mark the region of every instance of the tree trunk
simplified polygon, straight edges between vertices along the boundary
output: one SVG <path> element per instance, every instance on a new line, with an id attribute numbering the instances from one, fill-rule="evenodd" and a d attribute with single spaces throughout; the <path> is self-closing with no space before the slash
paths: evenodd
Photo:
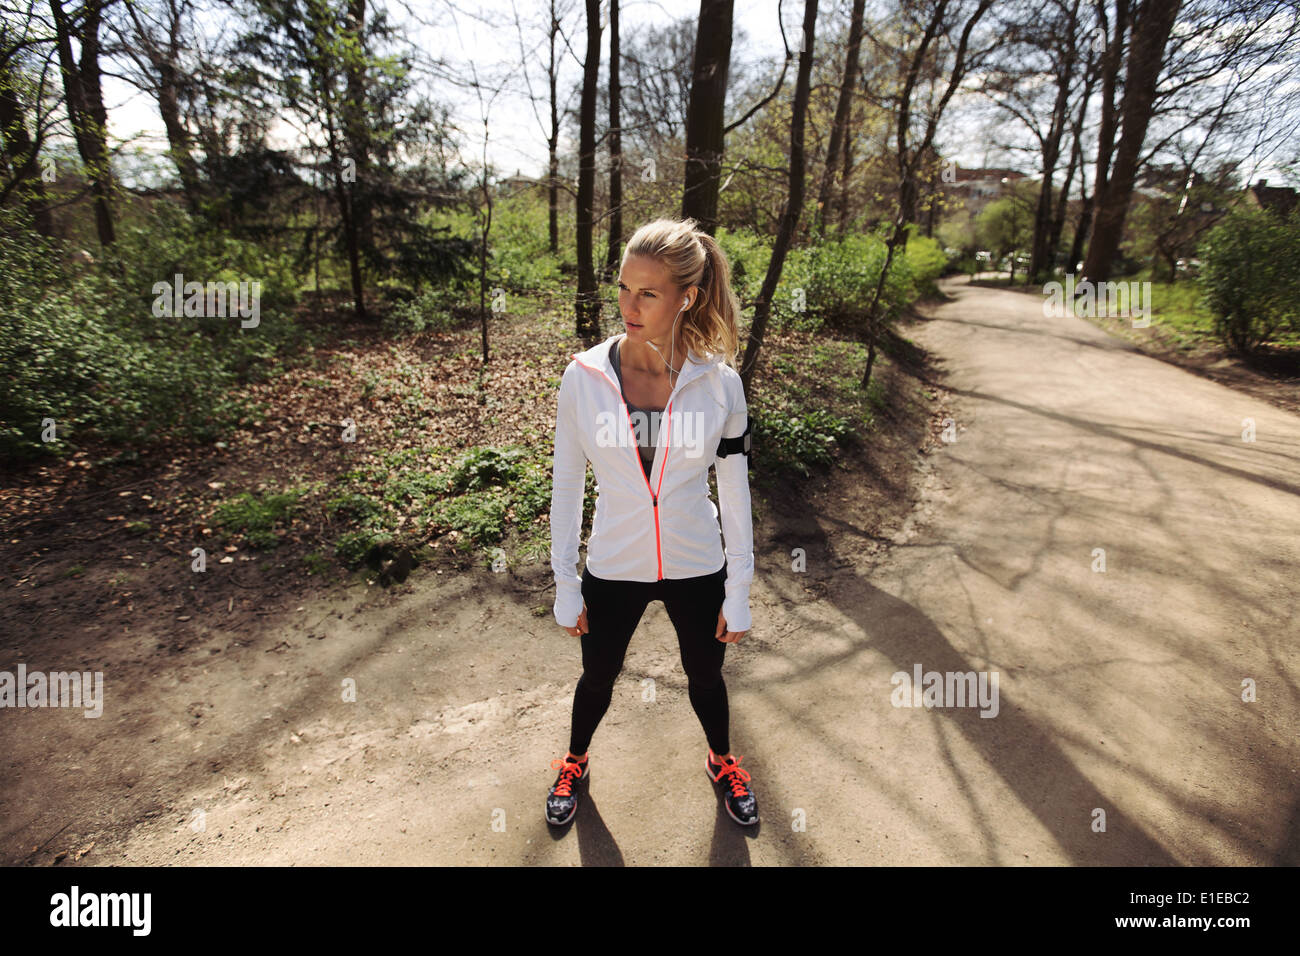
<path id="1" fill-rule="evenodd" d="M 1079 173 L 1081 182 L 1086 179 L 1083 167 L 1082 142 L 1082 129 L 1095 80 L 1095 71 L 1089 68 L 1076 120 L 1072 124 L 1072 144 L 1070 161 L 1062 187 L 1052 225 L 1051 247 L 1054 251 L 1059 248 L 1068 211 L 1069 194 L 1075 172 Z M 1077 257 L 1066 260 L 1064 272 L 1073 273 Z M 1075 256 L 1073 248 L 1070 255 Z"/>
<path id="2" fill-rule="evenodd" d="M 554 255 L 558 255 L 558 142 L 560 130 L 557 95 L 557 85 L 558 69 L 556 61 L 556 39 L 559 33 L 559 21 L 556 15 L 556 0 L 551 0 L 551 22 L 549 38 L 549 50 L 548 73 L 551 116 L 551 128 L 548 140 L 548 204 L 549 250 Z"/>
<path id="3" fill-rule="evenodd" d="M 162 61 L 155 64 L 159 77 L 157 96 L 160 115 L 167 135 L 170 155 L 178 170 L 187 204 L 191 212 L 198 213 L 201 207 L 202 187 L 198 166 L 191 149 L 189 133 L 181 117 L 178 93 L 178 71 L 173 63 Z"/>
<path id="4" fill-rule="evenodd" d="M 824 235 L 826 219 L 829 215 L 835 168 L 843 145 L 849 137 L 849 123 L 854 88 L 857 80 L 863 24 L 865 0 L 854 0 L 851 17 L 844 72 L 826 156 L 825 167 L 820 187 L 817 208 L 816 232 L 819 237 Z"/>
<path id="5" fill-rule="evenodd" d="M 1092 201 L 1095 196 L 1090 198 L 1086 191 L 1086 176 L 1081 174 L 1080 179 L 1080 214 L 1074 233 L 1070 255 L 1067 265 L 1067 273 L 1074 273 L 1078 264 L 1082 259 L 1085 241 L 1091 226 Z"/>
<path id="6" fill-rule="evenodd" d="M 803 34 L 795 92 L 792 107 L 788 196 L 763 284 L 755 303 L 754 317 L 741 366 L 741 376 L 746 394 L 752 396 L 752 375 L 761 349 L 762 339 L 770 314 L 771 302 L 782 273 L 785 258 L 797 227 L 804 200 L 805 178 L 804 127 L 810 91 L 810 78 L 813 56 L 818 0 L 806 0 L 803 27 Z"/>
<path id="7" fill-rule="evenodd" d="M 1108 38 L 1102 66 L 1102 96 L 1093 195 L 1081 217 L 1085 241 L 1090 234 L 1097 202 L 1109 177 L 1117 120 L 1115 101 L 1116 90 L 1129 23 L 1129 0 L 1116 0 L 1115 22 L 1113 31 Z M 1096 0 L 1098 15 L 1104 29 L 1106 22 L 1106 0 Z"/>
<path id="8" fill-rule="evenodd" d="M 84 8 L 80 29 L 74 31 L 63 5 L 64 0 L 50 0 L 55 32 L 55 40 L 65 91 L 65 100 L 77 147 L 91 185 L 98 238 L 102 247 L 109 248 L 115 241 L 115 228 L 111 209 L 113 184 L 107 146 L 107 116 L 102 94 L 99 62 L 99 32 L 102 16 L 101 0 L 90 0 Z M 70 41 L 75 35 L 81 46 L 80 62 L 74 61 Z"/>
<path id="9" fill-rule="evenodd" d="M 341 223 L 354 299 L 354 312 L 357 319 L 363 322 L 369 320 L 364 298 L 364 283 L 360 261 L 359 237 L 353 203 L 353 193 L 343 175 L 343 144 L 341 138 L 346 139 L 346 132 L 339 129 L 340 117 L 335 105 L 332 75 L 322 69 L 316 77 L 325 114 L 323 120 L 328 142 L 329 158 L 333 180 L 335 197 Z"/>
<path id="10" fill-rule="evenodd" d="M 1036 204 L 1029 270 L 1030 281 L 1040 281 L 1053 266 L 1056 248 L 1052 243 L 1053 209 L 1053 179 L 1060 156 L 1060 145 L 1068 120 L 1067 112 L 1070 88 L 1074 77 L 1074 69 L 1077 58 L 1075 40 L 1077 29 L 1078 0 L 1069 11 L 1062 41 L 1064 49 L 1057 78 L 1057 92 L 1047 136 L 1043 144 L 1043 160 L 1042 179 Z"/>
<path id="11" fill-rule="evenodd" d="M 841 239 L 847 231 L 850 205 L 849 185 L 852 168 L 853 145 L 854 137 L 847 135 L 843 137 L 841 163 L 839 182 L 839 193 L 837 234 Z M 856 128 L 850 118 L 849 129 Z"/>
<path id="12" fill-rule="evenodd" d="M 911 61 L 900 97 L 896 129 L 897 143 L 896 158 L 900 175 L 898 211 L 891 236 L 887 241 L 886 258 L 866 313 L 868 356 L 860 386 L 864 390 L 868 388 L 875 358 L 877 335 L 877 314 L 889 271 L 898 246 L 906 244 L 909 211 L 915 208 L 916 186 L 915 179 L 916 165 L 931 147 L 943 111 L 963 79 L 966 71 L 965 55 L 970 36 L 975 26 L 992 4 L 992 0 L 982 0 L 964 25 L 955 55 L 952 74 L 936 108 L 929 116 L 923 140 L 914 151 L 908 148 L 908 131 L 911 121 L 911 99 L 930 45 L 940 30 L 947 8 L 947 0 L 938 0 Z"/>
<path id="13" fill-rule="evenodd" d="M 576 218 L 576 241 L 578 280 L 576 303 L 576 335 L 589 346 L 595 344 L 599 334 L 600 304 L 593 259 L 593 245 L 595 166 L 595 112 L 600 53 L 600 0 L 586 0 L 587 43 L 580 111 L 579 173 Z"/>
<path id="14" fill-rule="evenodd" d="M 621 251 L 622 226 L 622 162 L 620 116 L 619 45 L 618 0 L 610 0 L 610 76 L 609 80 L 610 168 L 609 198 L 610 214 L 608 244 L 604 270 L 607 279 L 612 280 L 618 268 Z"/>
<path id="15" fill-rule="evenodd" d="M 4 202 L 10 192 L 18 192 L 32 217 L 37 232 L 45 236 L 53 236 L 53 223 L 44 184 L 38 164 L 39 145 L 28 132 L 23 105 L 14 86 L 12 75 L 5 65 L 0 64 L 0 148 L 3 152 L 3 163 L 12 178 L 10 183 L 0 195 L 0 205 Z"/>
<path id="16" fill-rule="evenodd" d="M 346 35 L 356 45 L 345 53 L 346 98 L 342 111 L 343 126 L 349 152 L 354 164 L 355 178 L 351 184 L 351 206 L 358 243 L 371 255 L 375 247 L 370 195 L 374 185 L 370 173 L 370 139 L 366 108 L 368 95 L 365 65 L 367 0 L 347 0 L 348 12 Z"/>
<path id="17" fill-rule="evenodd" d="M 1084 273 L 1091 282 L 1106 281 L 1110 275 L 1112 263 L 1119 246 L 1137 172 L 1141 149 L 1151 117 L 1156 89 L 1164 58 L 1165 49 L 1182 0 L 1147 0 L 1135 13 L 1132 41 L 1125 78 L 1125 88 L 1121 112 L 1122 130 L 1112 173 L 1105 185 L 1095 196 L 1096 213 Z"/>
<path id="18" fill-rule="evenodd" d="M 682 217 L 696 219 L 702 231 L 712 235 L 716 228 L 721 165 L 724 148 L 724 111 L 732 40 L 733 0 L 701 0 L 692 70 L 692 82 L 686 120 L 686 163 L 682 210 Z"/>

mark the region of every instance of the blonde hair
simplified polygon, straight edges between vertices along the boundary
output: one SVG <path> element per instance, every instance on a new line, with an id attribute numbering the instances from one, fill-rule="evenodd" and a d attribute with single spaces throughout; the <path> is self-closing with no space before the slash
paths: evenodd
<path id="1" fill-rule="evenodd" d="M 658 261 L 666 268 L 673 283 L 683 290 L 691 286 L 698 286 L 701 292 L 681 318 L 680 337 L 686 349 L 700 357 L 713 353 L 721 354 L 723 361 L 734 368 L 739 347 L 739 301 L 731 287 L 731 269 L 726 255 L 713 237 L 699 229 L 696 219 L 677 220 L 662 218 L 641 226 L 629 238 L 622 261 L 633 255 L 647 257 Z"/>

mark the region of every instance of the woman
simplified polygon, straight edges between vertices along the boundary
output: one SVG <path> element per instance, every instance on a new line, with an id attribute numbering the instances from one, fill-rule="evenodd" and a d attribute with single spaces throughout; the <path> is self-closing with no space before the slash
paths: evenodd
<path id="1" fill-rule="evenodd" d="M 748 599 L 753 570 L 752 531 L 748 477 L 749 427 L 743 385 L 733 363 L 738 345 L 738 302 L 730 286 L 730 265 L 718 244 L 694 222 L 661 219 L 640 227 L 627 243 L 619 276 L 619 304 L 626 330 L 575 356 L 564 371 L 558 399 L 551 512 L 552 562 L 556 583 L 555 619 L 571 635 L 581 637 L 583 671 L 574 694 L 569 752 L 551 765 L 560 771 L 546 801 L 547 823 L 563 825 L 577 812 L 577 785 L 589 778 L 588 743 L 609 706 L 628 644 L 649 600 L 661 599 L 676 630 L 690 700 L 707 739 L 706 772 L 725 788 L 726 811 L 739 823 L 750 826 L 759 820 L 749 774 L 729 751 L 727 695 L 721 673 L 726 644 L 738 642 L 751 626 Z M 587 461 L 591 461 L 599 491 L 583 576 L 576 573 Z M 719 539 L 718 510 L 708 498 L 707 470 L 715 466 L 725 552 Z"/>

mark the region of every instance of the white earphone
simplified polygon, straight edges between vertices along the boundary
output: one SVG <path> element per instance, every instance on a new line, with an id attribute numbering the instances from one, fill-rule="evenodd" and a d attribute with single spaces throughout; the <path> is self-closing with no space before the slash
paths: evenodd
<path id="1" fill-rule="evenodd" d="M 673 346 L 671 354 L 672 358 L 675 359 L 675 330 L 677 321 L 682 313 L 690 306 L 690 300 L 689 296 L 683 299 L 683 305 L 674 321 L 673 331 L 670 333 Z M 680 374 L 680 369 L 673 368 L 671 362 L 662 358 L 662 354 L 654 343 L 649 341 L 647 342 L 656 352 L 673 374 Z"/>

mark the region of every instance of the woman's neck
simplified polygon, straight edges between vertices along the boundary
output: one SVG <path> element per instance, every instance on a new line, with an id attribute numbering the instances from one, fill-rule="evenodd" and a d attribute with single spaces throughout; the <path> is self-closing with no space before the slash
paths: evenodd
<path id="1" fill-rule="evenodd" d="M 674 382 L 685 365 L 687 351 L 679 336 L 674 348 L 671 343 L 654 343 L 662 351 L 662 355 L 646 343 L 632 342 L 625 333 L 619 343 L 619 359 L 622 367 L 653 379 L 670 379 Z M 672 359 L 672 373 L 668 363 Z"/>

